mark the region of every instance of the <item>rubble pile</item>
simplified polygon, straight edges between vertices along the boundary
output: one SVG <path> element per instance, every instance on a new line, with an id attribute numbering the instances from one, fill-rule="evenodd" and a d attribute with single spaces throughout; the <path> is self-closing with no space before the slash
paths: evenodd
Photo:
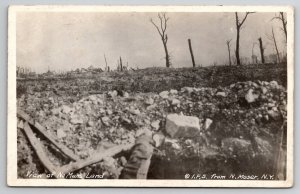
<path id="1" fill-rule="evenodd" d="M 157 148 L 153 160 L 158 158 L 159 162 L 153 162 L 153 165 L 161 165 L 161 172 L 156 172 L 158 167 L 151 173 L 154 179 L 160 176 L 167 178 L 183 178 L 184 174 L 190 172 L 211 173 L 217 170 L 223 173 L 236 172 L 262 172 L 266 173 L 271 170 L 270 164 L 273 160 L 275 149 L 277 132 L 283 125 L 286 120 L 286 113 L 287 96 L 286 89 L 275 81 L 268 82 L 264 81 L 249 82 L 238 82 L 225 87 L 210 88 L 206 87 L 197 88 L 191 87 L 185 87 L 180 90 L 173 89 L 156 93 L 136 93 L 114 90 L 100 94 L 88 95 L 78 100 L 69 100 L 48 91 L 44 91 L 26 94 L 19 98 L 18 105 L 31 115 L 62 143 L 83 159 L 92 156 L 113 145 L 133 143 L 138 136 L 144 133 L 153 134 L 153 139 Z M 126 158 L 112 158 L 105 163 L 107 169 L 121 168 L 126 162 Z M 255 162 L 260 162 L 260 166 L 252 165 L 246 165 Z"/>

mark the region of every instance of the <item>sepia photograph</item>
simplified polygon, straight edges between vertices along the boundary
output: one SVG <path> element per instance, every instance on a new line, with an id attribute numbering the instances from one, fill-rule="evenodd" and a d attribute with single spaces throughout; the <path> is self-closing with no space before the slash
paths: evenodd
<path id="1" fill-rule="evenodd" d="M 9 10 L 8 27 L 8 56 L 7 181 L 10 186 L 130 187 L 291 187 L 293 183 L 293 144 L 294 122 L 293 118 L 294 60 L 294 9 L 288 6 L 11 6 Z"/>

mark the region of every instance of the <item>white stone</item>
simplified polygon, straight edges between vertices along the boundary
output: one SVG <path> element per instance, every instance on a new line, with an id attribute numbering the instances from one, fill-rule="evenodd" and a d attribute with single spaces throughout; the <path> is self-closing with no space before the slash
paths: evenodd
<path id="1" fill-rule="evenodd" d="M 79 118 L 74 117 L 72 118 L 71 118 L 70 122 L 73 124 L 82 124 L 83 122 L 83 120 Z"/>
<path id="2" fill-rule="evenodd" d="M 152 127 L 156 130 L 158 130 L 160 126 L 160 121 L 159 120 L 155 120 L 157 121 L 153 121 L 151 124 L 151 128 Z"/>
<path id="3" fill-rule="evenodd" d="M 194 91 L 194 88 L 190 87 L 185 87 L 182 89 L 185 93 L 186 91 L 189 95 L 190 94 Z"/>
<path id="4" fill-rule="evenodd" d="M 130 109 L 129 112 L 134 115 L 139 115 L 140 113 L 141 112 L 137 109 Z"/>
<path id="5" fill-rule="evenodd" d="M 253 85 L 256 89 L 258 86 L 255 82 L 252 82 L 252 87 Z"/>
<path id="6" fill-rule="evenodd" d="M 172 95 L 177 94 L 178 94 L 178 91 L 174 89 L 171 89 L 170 92 L 170 94 L 174 94 Z"/>
<path id="7" fill-rule="evenodd" d="M 161 146 L 164 141 L 165 137 L 162 133 L 157 133 L 153 135 L 153 140 L 155 144 L 155 147 L 157 147 Z"/>
<path id="8" fill-rule="evenodd" d="M 72 109 L 69 107 L 65 105 L 63 105 L 61 109 L 61 112 L 66 114 L 70 113 Z"/>
<path id="9" fill-rule="evenodd" d="M 102 117 L 101 119 L 103 123 L 106 123 L 110 121 L 109 117 Z"/>
<path id="10" fill-rule="evenodd" d="M 216 96 L 219 96 L 226 97 L 226 93 L 224 92 L 218 92 L 217 91 Z"/>
<path id="11" fill-rule="evenodd" d="M 155 101 L 151 98 L 150 98 L 146 100 L 145 103 L 147 105 L 152 105 L 154 102 Z"/>
<path id="12" fill-rule="evenodd" d="M 90 97 L 89 95 L 89 100 L 92 101 L 97 101 L 97 97 L 95 95 L 91 95 Z"/>
<path id="13" fill-rule="evenodd" d="M 151 136 L 152 136 L 152 131 L 151 131 L 147 128 L 143 127 L 145 128 L 141 128 L 137 130 L 135 136 L 138 137 L 142 135 Z"/>
<path id="14" fill-rule="evenodd" d="M 274 89 L 278 89 L 279 85 L 278 85 L 277 81 L 271 81 L 270 83 L 270 87 Z"/>
<path id="15" fill-rule="evenodd" d="M 268 92 L 267 88 L 262 86 L 261 89 L 263 94 L 266 94 Z"/>
<path id="16" fill-rule="evenodd" d="M 124 92 L 123 96 L 124 98 L 128 98 L 129 97 L 129 93 L 128 92 Z"/>
<path id="17" fill-rule="evenodd" d="M 88 121 L 87 125 L 90 127 L 92 127 L 96 124 L 92 121 Z"/>
<path id="18" fill-rule="evenodd" d="M 108 92 L 108 95 L 113 98 L 117 96 L 118 94 L 119 93 L 115 90 L 113 91 Z"/>
<path id="19" fill-rule="evenodd" d="M 172 105 L 176 105 L 180 104 L 180 101 L 177 99 L 173 99 L 172 101 Z"/>
<path id="20" fill-rule="evenodd" d="M 256 100 L 259 96 L 259 95 L 254 93 L 253 89 L 249 89 L 246 95 L 245 96 L 246 101 L 249 103 L 255 102 Z"/>
<path id="21" fill-rule="evenodd" d="M 65 130 L 60 129 L 58 130 L 57 131 L 57 136 L 59 139 L 62 138 L 66 137 L 68 135 L 63 131 Z"/>
<path id="22" fill-rule="evenodd" d="M 207 118 L 205 121 L 204 126 L 205 131 L 206 130 L 210 127 L 213 122 L 211 119 Z"/>
<path id="23" fill-rule="evenodd" d="M 159 93 L 159 95 L 160 97 L 165 99 L 168 98 L 169 92 L 167 91 L 163 91 Z"/>
<path id="24" fill-rule="evenodd" d="M 230 85 L 230 88 L 236 87 L 235 86 L 234 82 L 233 84 Z"/>
<path id="25" fill-rule="evenodd" d="M 175 137 L 193 137 L 198 134 L 199 134 L 200 129 L 199 120 L 197 117 L 190 116 L 186 116 L 174 114 L 169 114 L 166 119 L 166 131 L 172 138 Z"/>
<path id="26" fill-rule="evenodd" d="M 109 115 L 113 114 L 113 112 L 109 109 L 105 111 L 107 112 L 106 113 Z"/>

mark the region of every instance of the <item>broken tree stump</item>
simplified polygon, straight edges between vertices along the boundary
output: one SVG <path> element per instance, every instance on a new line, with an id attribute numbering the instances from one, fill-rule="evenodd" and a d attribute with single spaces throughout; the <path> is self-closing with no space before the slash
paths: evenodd
<path id="1" fill-rule="evenodd" d="M 188 43 L 191 56 L 192 60 L 193 67 L 195 67 L 195 62 L 192 48 L 191 41 L 192 40 L 188 39 Z"/>
<path id="2" fill-rule="evenodd" d="M 40 133 L 46 138 L 59 150 L 65 155 L 71 159 L 71 160 L 75 161 L 79 160 L 79 157 L 73 153 L 70 149 L 65 146 L 58 143 L 52 135 L 48 133 L 44 127 L 37 122 L 27 114 L 23 111 L 18 108 L 17 112 L 17 116 L 28 122 L 29 125 L 31 125 L 33 130 L 35 129 L 36 130 Z"/>
<path id="3" fill-rule="evenodd" d="M 34 134 L 31 128 L 27 122 L 25 122 L 24 125 L 23 129 L 28 139 L 39 159 L 45 168 L 57 179 L 56 172 L 58 172 L 56 168 L 51 162 L 48 158 L 46 154 L 43 149 L 41 144 L 37 138 Z"/>

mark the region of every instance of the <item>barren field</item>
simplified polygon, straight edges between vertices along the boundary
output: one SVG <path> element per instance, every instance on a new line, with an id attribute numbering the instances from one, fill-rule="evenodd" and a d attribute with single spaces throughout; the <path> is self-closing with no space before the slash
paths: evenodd
<path id="1" fill-rule="evenodd" d="M 285 179 L 285 168 L 284 170 L 286 137 L 287 71 L 286 64 L 263 64 L 242 66 L 221 66 L 198 68 L 183 68 L 179 69 L 165 68 L 150 68 L 133 71 L 117 72 L 104 72 L 90 76 L 74 76 L 39 79 L 17 79 L 17 107 L 25 112 L 46 128 L 47 132 L 55 137 L 59 143 L 66 146 L 82 160 L 98 154 L 115 145 L 121 145 L 134 142 L 139 135 L 145 133 L 153 133 L 155 147 L 148 173 L 148 179 L 184 179 L 186 174 L 195 175 L 205 175 L 210 179 L 214 179 L 214 175 L 256 175 L 260 177 L 265 174 L 275 175 L 275 179 Z M 28 178 L 28 171 L 36 172 L 42 174 L 46 172 L 22 131 L 18 128 L 18 177 Z M 82 173 L 104 174 L 106 178 L 118 178 L 131 153 L 123 153 L 78 170 Z M 174 113 L 178 115 L 193 116 L 199 119 L 200 130 L 197 135 L 187 132 L 177 137 L 170 135 L 170 129 L 166 129 L 167 116 Z M 46 141 L 41 138 L 44 148 L 53 164 L 60 166 L 69 162 L 57 154 Z"/>

